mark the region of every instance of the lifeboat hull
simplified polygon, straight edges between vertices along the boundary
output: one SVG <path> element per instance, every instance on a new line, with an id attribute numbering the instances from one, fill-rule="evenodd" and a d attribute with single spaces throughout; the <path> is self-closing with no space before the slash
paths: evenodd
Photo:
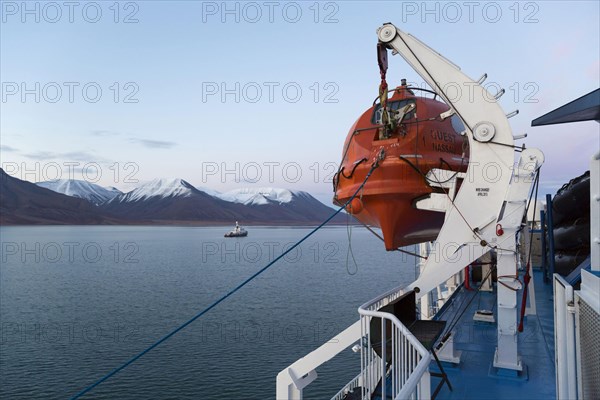
<path id="1" fill-rule="evenodd" d="M 432 187 L 427 181 L 426 175 L 433 167 L 464 172 L 468 164 L 468 151 L 463 138 L 449 119 L 436 121 L 431 119 L 448 110 L 446 104 L 430 99 L 417 98 L 409 91 L 396 89 L 396 93 L 390 98 L 389 103 L 414 101 L 420 120 L 414 116 L 394 134 L 382 138 L 376 119 L 377 106 L 372 107 L 363 114 L 351 129 L 345 144 L 342 163 L 334 182 L 335 188 L 334 204 L 343 205 L 354 195 L 364 181 L 373 164 L 383 151 L 383 156 L 362 189 L 347 208 L 348 212 L 365 224 L 381 228 L 386 250 L 394 250 L 400 247 L 436 239 L 444 220 L 444 213 L 416 209 L 416 201 L 442 189 Z"/>

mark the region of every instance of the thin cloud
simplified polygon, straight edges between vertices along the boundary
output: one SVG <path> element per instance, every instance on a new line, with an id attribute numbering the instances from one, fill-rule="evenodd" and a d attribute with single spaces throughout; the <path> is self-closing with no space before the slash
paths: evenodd
<path id="1" fill-rule="evenodd" d="M 37 152 L 29 153 L 24 153 L 23 156 L 24 156 L 31 159 L 38 160 L 49 160 L 58 158 L 58 154 L 56 153 L 45 151 L 41 151 Z"/>
<path id="2" fill-rule="evenodd" d="M 131 137 L 130 142 L 139 144 L 148 148 L 161 149 L 166 149 L 171 148 L 177 145 L 177 143 L 168 141 L 151 140 L 147 139 L 132 138 Z"/>
<path id="3" fill-rule="evenodd" d="M 113 131 L 105 130 L 92 130 L 90 133 L 91 135 L 96 136 L 106 137 L 107 136 L 115 136 L 122 135 L 120 134 L 122 133 Z"/>
<path id="4" fill-rule="evenodd" d="M 99 157 L 87 152 L 82 151 L 78 151 L 62 153 L 53 152 L 45 151 L 37 151 L 39 152 L 28 153 L 24 153 L 23 156 L 32 159 L 40 161 L 61 159 L 65 160 L 87 162 L 105 162 L 105 159 Z"/>
<path id="5" fill-rule="evenodd" d="M 130 143 L 138 144 L 148 148 L 157 149 L 166 149 L 171 148 L 177 145 L 177 143 L 169 141 L 154 140 L 137 138 L 133 137 L 129 137 L 128 139 Z M 123 135 L 119 132 L 107 130 L 93 130 L 89 132 L 93 136 L 104 137 L 119 136 Z"/>
<path id="6" fill-rule="evenodd" d="M 98 162 L 105 161 L 104 159 L 94 155 L 93 154 L 82 151 L 76 151 L 74 152 L 60 153 L 60 157 L 66 159 L 68 159 L 78 161 L 90 162 L 93 161 Z"/>
<path id="7" fill-rule="evenodd" d="M 16 152 L 19 150 L 10 146 L 4 145 L 0 145 L 0 151 L 5 152 Z"/>

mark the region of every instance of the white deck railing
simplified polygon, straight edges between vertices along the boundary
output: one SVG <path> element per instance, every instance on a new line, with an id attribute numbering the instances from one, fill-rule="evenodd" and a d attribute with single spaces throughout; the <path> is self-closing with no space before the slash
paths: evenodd
<path id="1" fill-rule="evenodd" d="M 400 288 L 388 292 L 361 306 L 358 311 L 361 316 L 361 336 L 363 341 L 361 345 L 362 399 L 370 399 L 381 382 L 380 395 L 384 399 L 390 394 L 394 399 L 423 398 L 428 398 L 430 389 L 429 371 L 430 355 L 428 351 L 400 321 L 393 314 L 377 311 L 398 298 L 404 293 Z M 373 318 L 380 318 L 381 338 L 377 337 L 376 341 L 380 341 L 380 357 L 374 350 L 372 344 L 371 322 Z"/>
<path id="2" fill-rule="evenodd" d="M 342 400 L 348 392 L 361 388 L 363 399 L 368 400 L 386 371 L 390 377 L 391 386 L 385 380 L 381 382 L 386 394 L 391 394 L 394 399 L 430 398 L 430 385 L 429 366 L 431 358 L 430 354 L 402 323 L 392 314 L 376 311 L 397 299 L 405 293 L 399 286 L 383 294 L 363 305 L 359 308 L 360 320 L 355 323 L 315 350 L 283 370 L 277 375 L 276 400 L 301 400 L 303 389 L 317 378 L 317 368 L 357 342 L 360 342 L 361 358 L 361 372 L 335 395 L 331 400 Z M 391 362 L 386 364 L 383 360 L 388 357 L 380 357 L 373 351 L 370 338 L 370 322 L 373 317 L 381 319 L 382 326 L 391 324 L 390 338 L 384 328 L 384 340 L 391 342 Z M 439 308 L 448 300 L 449 296 L 433 300 Z M 455 277 L 460 284 L 463 278 L 460 273 Z M 423 313 L 420 317 L 428 319 Z"/>
<path id="3" fill-rule="evenodd" d="M 316 368 L 356 342 L 360 342 L 361 354 L 361 373 L 350 382 L 331 399 L 342 400 L 348 392 L 361 387 L 362 399 L 369 399 L 381 380 L 383 396 L 391 394 L 394 399 L 428 398 L 430 391 L 429 368 L 430 354 L 411 333 L 393 314 L 377 311 L 402 295 L 402 290 L 398 287 L 359 307 L 360 320 L 317 349 L 280 372 L 277 377 L 276 399 L 281 400 L 301 400 L 303 389 L 317 378 Z M 382 357 L 378 356 L 371 344 L 370 322 L 373 317 L 381 319 L 382 329 L 382 343 L 390 342 L 390 363 L 384 362 L 388 357 L 387 346 L 381 346 Z M 385 328 L 387 324 L 391 327 L 389 338 Z M 387 379 L 381 379 L 385 375 Z"/>
<path id="4" fill-rule="evenodd" d="M 347 393 L 352 392 L 357 388 L 361 387 L 362 383 L 362 373 L 358 375 L 338 392 L 331 400 L 343 400 L 346 396 Z"/>
<path id="5" fill-rule="evenodd" d="M 283 370 L 277 375 L 276 386 L 276 400 L 302 400 L 302 390 L 317 378 L 316 368 L 328 361 L 353 344 L 360 340 L 361 331 L 360 328 L 360 321 L 357 321 L 324 344 Z"/>
<path id="6" fill-rule="evenodd" d="M 554 316 L 555 322 L 554 326 L 556 363 L 556 390 L 558 399 L 577 399 L 577 393 L 576 360 L 575 324 L 575 317 L 574 294 L 573 287 L 568 283 L 558 274 L 554 274 L 553 286 L 554 292 Z"/>

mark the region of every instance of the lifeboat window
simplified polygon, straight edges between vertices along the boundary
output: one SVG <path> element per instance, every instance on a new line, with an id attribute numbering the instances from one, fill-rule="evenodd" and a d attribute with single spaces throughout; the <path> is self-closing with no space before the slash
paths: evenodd
<path id="1" fill-rule="evenodd" d="M 402 107 L 410 103 L 415 103 L 415 101 L 411 99 L 407 100 L 403 100 L 393 101 L 388 103 L 388 111 L 396 111 Z M 382 119 L 382 112 L 381 105 L 377 104 L 374 110 L 372 118 L 372 123 L 380 126 Z M 416 107 L 409 113 L 408 113 L 404 119 L 407 120 L 414 118 L 416 111 Z"/>
<path id="2" fill-rule="evenodd" d="M 458 133 L 464 132 L 465 130 L 464 124 L 463 123 L 461 119 L 455 114 L 451 116 L 451 123 L 454 130 Z"/>

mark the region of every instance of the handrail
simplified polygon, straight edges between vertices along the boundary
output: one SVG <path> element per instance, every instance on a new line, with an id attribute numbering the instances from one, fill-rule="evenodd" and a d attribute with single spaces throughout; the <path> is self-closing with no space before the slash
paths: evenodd
<path id="1" fill-rule="evenodd" d="M 413 345 L 422 357 L 425 357 L 429 355 L 428 351 L 415 337 L 410 330 L 399 321 L 393 314 L 384 312 L 377 311 L 361 310 L 359 307 L 359 312 L 361 315 L 380 318 L 390 320 L 399 331 L 407 338 L 411 345 Z"/>
<path id="2" fill-rule="evenodd" d="M 328 361 L 353 344 L 360 340 L 361 331 L 359 320 L 315 350 L 295 362 L 283 370 L 277 375 L 276 382 L 276 397 L 278 400 L 291 399 L 302 399 L 301 393 L 302 389 L 317 378 L 316 368 Z"/>
<path id="3" fill-rule="evenodd" d="M 361 317 L 361 325 L 363 332 L 363 337 L 366 341 L 361 348 L 361 361 L 363 397 L 372 395 L 381 381 L 381 397 L 385 398 L 390 391 L 395 400 L 410 398 L 417 390 L 418 385 L 422 383 L 428 393 L 430 383 L 428 378 L 429 366 L 431 359 L 429 352 L 404 324 L 394 315 L 386 312 L 373 310 L 401 296 L 401 291 L 394 289 L 361 306 L 358 310 Z M 381 331 L 381 357 L 377 356 L 371 344 L 370 322 L 372 318 L 380 318 L 382 326 Z M 388 345 L 386 320 L 391 322 L 393 327 L 390 333 L 391 351 L 391 362 L 389 370 L 391 383 L 391 388 L 388 388 L 388 358 L 386 353 Z M 426 375 L 427 379 L 423 379 Z"/>
<path id="4" fill-rule="evenodd" d="M 414 394 L 422 378 L 429 370 L 430 358 L 429 353 L 427 359 L 423 358 L 415 368 L 412 373 L 402 387 L 397 395 L 394 400 L 403 400 L 407 399 L 412 398 L 412 394 Z"/>
<path id="5" fill-rule="evenodd" d="M 330 399 L 333 400 L 343 400 L 346 396 L 347 393 L 357 388 L 361 385 L 362 376 L 362 372 L 361 372 L 351 381 L 339 391 Z"/>
<path id="6" fill-rule="evenodd" d="M 390 302 L 396 299 L 402 295 L 407 292 L 406 286 L 399 286 L 385 292 L 377 297 L 365 303 L 359 307 L 359 314 L 361 310 L 377 310 L 386 305 Z M 379 304 L 383 300 L 389 300 L 384 304 Z"/>
<path id="7" fill-rule="evenodd" d="M 411 350 L 415 352 L 411 365 L 406 365 L 407 360 L 397 359 L 396 368 L 401 372 L 403 379 L 397 379 L 392 388 L 396 393 L 393 399 L 397 400 L 410 398 L 418 391 L 419 398 L 427 398 L 430 386 L 428 375 L 431 356 L 425 348 L 403 324 L 392 314 L 377 310 L 397 299 L 408 291 L 405 287 L 398 286 L 387 291 L 360 306 L 358 310 L 361 319 L 350 326 L 320 347 L 295 362 L 280 372 L 277 377 L 277 399 L 302 399 L 302 389 L 316 379 L 316 368 L 360 340 L 361 346 L 361 373 L 340 390 L 332 399 L 338 400 L 344 397 L 346 392 L 360 387 L 364 390 L 373 390 L 369 386 L 370 382 L 376 384 L 381 377 L 385 374 L 381 358 L 375 354 L 370 346 L 365 344 L 369 339 L 369 332 L 368 323 L 372 317 L 389 320 L 395 330 L 392 335 L 398 342 L 398 348 L 395 354 L 405 356 L 402 352 Z M 411 347 L 407 350 L 401 343 L 402 338 Z M 367 359 L 372 362 L 369 366 L 364 364 Z M 365 355 L 365 350 L 372 353 Z M 375 383 L 369 380 L 376 379 Z"/>
<path id="8" fill-rule="evenodd" d="M 397 395 L 393 398 L 398 399 L 409 398 L 411 393 L 415 392 L 424 375 L 428 372 L 431 359 L 428 351 L 400 321 L 397 317 L 392 314 L 376 310 L 406 293 L 400 286 L 386 292 L 359 307 L 358 312 L 362 318 L 329 341 L 283 370 L 277 376 L 277 399 L 283 399 L 302 398 L 302 389 L 313 381 L 317 375 L 315 369 L 363 337 L 363 345 L 365 340 L 364 321 L 373 317 L 390 321 L 396 331 L 391 335 L 397 339 L 405 339 L 410 346 L 409 351 L 414 351 L 418 356 L 411 360 L 416 365 L 397 365 L 398 370 L 402 369 L 409 374 L 402 382 L 398 382 Z M 370 377 L 374 378 L 373 373 L 378 379 L 385 374 L 380 365 L 371 365 L 361 369 L 361 373 L 350 382 L 332 398 L 339 398 L 344 392 L 355 388 L 368 386 L 368 382 L 365 376 L 365 370 L 369 370 Z M 369 356 L 371 361 L 376 360 L 376 364 L 380 364 L 381 358 L 374 354 Z M 429 381 L 424 385 L 429 386 Z M 400 352 L 400 344 L 397 351 Z M 366 349 L 362 348 L 361 353 Z"/>
<path id="9" fill-rule="evenodd" d="M 557 398 L 577 398 L 577 393 L 575 327 L 574 304 L 574 295 L 573 288 L 564 278 L 557 274 L 554 274 L 553 279 L 554 309 L 554 316 L 555 322 L 554 327 L 556 367 L 555 375 L 557 394 Z"/>
<path id="10" fill-rule="evenodd" d="M 361 372 L 335 395 L 332 400 L 342 399 L 348 391 L 359 388 L 364 391 L 375 389 L 369 386 L 370 382 L 376 384 L 385 373 L 382 364 L 383 360 L 374 353 L 370 345 L 366 345 L 369 340 L 369 331 L 368 324 L 373 317 L 390 321 L 396 331 L 392 334 L 392 338 L 403 339 L 410 345 L 410 349 L 416 352 L 418 360 L 413 357 L 411 365 L 407 365 L 404 359 L 396 360 L 396 369 L 400 370 L 404 379 L 397 379 L 393 387 L 395 393 L 394 400 L 413 398 L 416 393 L 420 399 L 429 397 L 430 384 L 429 379 L 429 365 L 431 361 L 431 355 L 406 327 L 392 314 L 377 310 L 397 299 L 408 291 L 405 287 L 398 286 L 383 293 L 360 306 L 358 310 L 361 319 L 320 347 L 294 363 L 279 373 L 277 377 L 277 399 L 302 399 L 302 389 L 316 379 L 317 375 L 315 369 L 354 343 L 360 340 L 361 345 Z M 399 343 L 399 347 L 394 354 L 411 357 L 401 353 L 407 349 Z M 369 365 L 365 365 L 366 360 L 373 362 Z"/>

